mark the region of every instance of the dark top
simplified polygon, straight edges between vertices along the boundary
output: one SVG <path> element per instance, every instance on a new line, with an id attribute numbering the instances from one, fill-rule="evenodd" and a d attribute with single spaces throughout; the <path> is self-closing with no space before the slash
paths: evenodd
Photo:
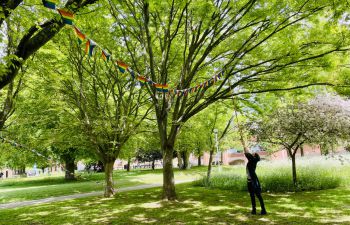
<path id="1" fill-rule="evenodd" d="M 248 160 L 248 162 L 246 166 L 247 176 L 248 182 L 251 182 L 252 186 L 255 192 L 256 191 L 261 191 L 260 183 L 258 178 L 255 172 L 257 163 L 258 163 L 259 159 L 255 158 L 251 153 L 244 153 L 246 157 Z"/>

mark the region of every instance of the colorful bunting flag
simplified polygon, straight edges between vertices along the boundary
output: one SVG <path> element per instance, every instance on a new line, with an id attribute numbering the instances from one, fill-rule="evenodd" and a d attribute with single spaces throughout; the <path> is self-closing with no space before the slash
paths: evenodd
<path id="1" fill-rule="evenodd" d="M 152 79 L 147 78 L 148 85 L 149 84 L 154 86 L 156 83 L 151 80 Z"/>
<path id="2" fill-rule="evenodd" d="M 56 9 L 57 0 L 42 0 L 44 6 L 51 9 Z"/>
<path id="3" fill-rule="evenodd" d="M 74 28 L 76 35 L 78 39 L 78 43 L 81 44 L 86 38 L 85 34 L 83 34 L 75 25 Z"/>
<path id="4" fill-rule="evenodd" d="M 168 92 L 169 91 L 168 86 L 167 84 L 159 84 L 155 83 L 154 85 L 157 91 L 162 92 Z"/>
<path id="5" fill-rule="evenodd" d="M 128 73 L 129 72 L 133 79 L 135 79 L 135 73 L 129 66 L 127 69 Z"/>
<path id="6" fill-rule="evenodd" d="M 121 73 L 125 73 L 126 69 L 127 71 L 128 65 L 121 61 L 116 61 L 117 65 L 118 68 Z"/>
<path id="7" fill-rule="evenodd" d="M 147 78 L 142 76 L 139 76 L 138 74 L 137 79 L 139 82 L 141 86 L 145 85 L 147 81 Z"/>
<path id="8" fill-rule="evenodd" d="M 93 51 L 97 44 L 93 41 L 91 39 L 88 39 L 87 43 L 86 41 L 86 45 L 85 52 L 91 57 L 93 53 Z"/>
<path id="9" fill-rule="evenodd" d="M 62 17 L 64 23 L 69 25 L 73 25 L 74 15 L 74 14 L 64 9 L 57 9 L 60 14 Z"/>
<path id="10" fill-rule="evenodd" d="M 106 51 L 102 49 L 102 51 L 101 55 L 103 59 L 103 60 L 108 62 L 110 60 L 110 56 L 112 56 L 106 52 Z"/>

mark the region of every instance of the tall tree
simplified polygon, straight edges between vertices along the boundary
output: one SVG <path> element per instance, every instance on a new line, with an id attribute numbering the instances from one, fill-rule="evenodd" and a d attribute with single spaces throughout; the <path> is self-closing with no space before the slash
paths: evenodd
<path id="1" fill-rule="evenodd" d="M 104 164 L 106 185 L 104 194 L 107 198 L 115 194 L 112 176 L 114 163 L 124 146 L 131 136 L 136 134 L 137 130 L 152 109 L 149 105 L 149 98 L 147 94 L 144 90 L 137 87 L 134 80 L 128 79 L 118 73 L 114 66 L 106 63 L 100 58 L 100 54 L 95 54 L 94 57 L 88 58 L 88 55 L 82 52 L 79 46 L 74 39 L 68 46 L 69 56 L 69 60 L 72 70 L 69 77 L 63 79 L 62 91 L 65 97 L 64 100 L 68 103 L 72 115 L 79 120 L 84 131 L 95 151 Z"/>
<path id="2" fill-rule="evenodd" d="M 180 95 L 158 96 L 154 87 L 148 87 L 156 113 L 164 164 L 163 183 L 163 197 L 170 200 L 176 199 L 172 161 L 175 141 L 181 126 L 193 116 L 210 105 L 221 99 L 226 99 L 237 95 L 294 89 L 322 83 L 313 72 L 313 67 L 325 66 L 327 60 L 317 60 L 327 55 L 348 50 L 342 46 L 349 44 L 342 34 L 345 29 L 332 29 L 339 26 L 337 16 L 341 15 L 346 6 L 345 2 L 340 0 L 330 2 L 326 0 L 316 1 L 302 0 L 284 1 L 261 1 L 253 0 L 208 2 L 199 0 L 193 1 L 121 1 L 109 0 L 111 12 L 117 24 L 114 28 L 123 35 L 123 45 L 131 57 L 130 63 L 135 71 L 145 71 L 155 83 L 169 84 L 179 91 Z M 194 94 L 189 94 L 189 88 L 209 79 L 222 69 L 224 71 L 223 80 L 215 89 L 207 85 L 203 86 Z M 300 68 L 308 68 L 308 76 L 304 76 L 305 71 Z"/>

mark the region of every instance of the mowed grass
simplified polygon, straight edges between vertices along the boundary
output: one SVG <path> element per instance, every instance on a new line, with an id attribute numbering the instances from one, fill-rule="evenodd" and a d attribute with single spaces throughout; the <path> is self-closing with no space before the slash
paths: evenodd
<path id="1" fill-rule="evenodd" d="M 104 191 L 104 173 L 99 173 L 89 174 L 80 174 L 79 181 L 66 182 L 62 176 L 46 177 L 24 178 L 0 180 L 0 204 L 5 203 L 22 201 L 27 200 L 40 199 L 50 197 L 80 193 L 83 193 L 95 191 Z M 114 171 L 113 176 L 116 188 L 120 188 L 140 185 L 145 184 L 149 184 L 162 183 L 162 170 L 157 170 L 153 171 L 149 170 L 136 170 L 131 172 L 121 171 Z M 203 174 L 206 168 L 204 167 L 200 167 L 187 171 L 175 170 L 175 180 L 188 180 L 196 178 Z"/>
<path id="2" fill-rule="evenodd" d="M 255 215 L 250 215 L 250 200 L 247 192 L 211 189 L 200 187 L 196 187 L 190 184 L 177 185 L 178 202 L 160 201 L 161 188 L 156 188 L 139 191 L 133 191 L 120 193 L 114 198 L 109 199 L 98 197 L 93 197 L 20 208 L 1 210 L 0 224 L 74 224 L 200 224 L 350 224 L 350 189 L 345 187 L 319 191 L 277 194 L 265 193 L 263 195 L 269 214 L 265 216 Z"/>

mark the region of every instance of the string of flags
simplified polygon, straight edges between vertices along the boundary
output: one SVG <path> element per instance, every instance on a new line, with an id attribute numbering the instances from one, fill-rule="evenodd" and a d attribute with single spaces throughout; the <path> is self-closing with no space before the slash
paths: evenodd
<path id="1" fill-rule="evenodd" d="M 2 143 L 3 142 L 11 144 L 12 146 L 18 148 L 16 147 L 21 148 L 28 149 L 32 152 L 39 156 L 44 157 L 45 157 L 45 156 L 33 149 L 30 149 L 21 144 L 19 144 L 16 142 L 12 140 L 6 138 L 0 135 L 0 139 Z"/>
<path id="2" fill-rule="evenodd" d="M 102 48 L 95 42 L 87 37 L 78 27 L 74 25 L 74 14 L 68 10 L 59 8 L 57 8 L 58 0 L 42 0 L 44 6 L 50 9 L 57 10 L 61 17 L 63 22 L 68 25 L 72 26 L 80 46 L 85 40 L 85 53 L 90 57 L 92 57 L 95 49 L 98 47 L 101 49 L 101 57 L 105 62 L 114 61 L 114 66 L 115 64 L 117 70 L 123 74 L 127 72 L 131 75 L 132 79 L 136 79 L 141 87 L 147 84 L 154 87 L 157 92 L 172 94 L 179 96 L 186 96 L 189 94 L 197 92 L 201 89 L 206 88 L 214 84 L 221 79 L 224 74 L 224 70 L 219 72 L 206 81 L 199 84 L 193 87 L 188 88 L 184 89 L 169 89 L 169 85 L 167 84 L 156 83 L 149 78 L 145 76 L 139 74 L 133 70 L 125 63 L 121 61 L 112 59 L 112 55 Z"/>

